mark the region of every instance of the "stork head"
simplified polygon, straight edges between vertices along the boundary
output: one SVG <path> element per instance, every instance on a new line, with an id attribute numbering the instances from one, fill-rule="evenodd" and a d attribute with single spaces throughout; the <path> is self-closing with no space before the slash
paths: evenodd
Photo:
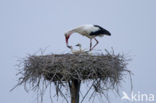
<path id="1" fill-rule="evenodd" d="M 66 33 L 65 34 L 66 45 L 68 46 L 68 40 L 70 36 L 72 33 L 72 31 L 70 31 Z"/>

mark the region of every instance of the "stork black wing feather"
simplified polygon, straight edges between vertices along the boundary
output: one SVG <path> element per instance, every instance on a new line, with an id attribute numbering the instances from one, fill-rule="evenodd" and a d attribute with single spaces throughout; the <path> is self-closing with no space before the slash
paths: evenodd
<path id="1" fill-rule="evenodd" d="M 111 35 L 110 32 L 98 25 L 94 25 L 94 26 L 99 28 L 100 29 L 94 32 L 92 32 L 91 31 L 90 36 L 98 36 L 107 35 Z"/>

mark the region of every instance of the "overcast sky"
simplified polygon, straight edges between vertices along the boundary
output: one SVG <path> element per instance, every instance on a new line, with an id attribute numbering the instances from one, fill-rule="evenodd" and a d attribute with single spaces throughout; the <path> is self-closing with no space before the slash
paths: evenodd
<path id="1" fill-rule="evenodd" d="M 41 48 L 47 48 L 46 53 L 64 53 L 69 52 L 65 45 L 64 37 L 64 33 L 71 28 L 84 24 L 97 24 L 103 27 L 111 32 L 112 36 L 110 37 L 97 38 L 99 41 L 99 45 L 95 49 L 95 51 L 107 49 L 110 50 L 114 48 L 115 53 L 123 53 L 133 60 L 129 62 L 128 69 L 134 73 L 133 78 L 134 92 L 148 93 L 156 94 L 156 85 L 155 81 L 156 77 L 155 73 L 156 73 L 156 0 L 76 0 L 78 1 L 70 0 L 0 0 L 0 69 L 0 82 L 0 103 L 32 103 L 36 102 L 35 93 L 30 92 L 29 94 L 24 91 L 23 87 L 20 87 L 11 92 L 8 91 L 17 83 L 17 76 L 16 78 L 17 69 L 14 65 L 18 64 L 18 59 L 23 58 L 28 54 L 32 54 L 36 52 Z M 70 44 L 82 43 L 83 48 L 88 49 L 89 45 L 89 39 L 76 34 L 73 34 L 70 39 Z M 121 92 L 123 90 L 129 93 L 130 89 L 130 84 L 128 80 L 123 83 L 121 88 Z M 111 94 L 110 98 L 112 103 L 124 103 L 125 101 L 120 100 L 120 97 L 116 97 Z M 97 103 L 102 103 L 104 97 L 102 98 L 98 97 Z M 46 99 L 44 103 L 51 103 Z M 80 88 L 83 90 L 85 88 Z"/>

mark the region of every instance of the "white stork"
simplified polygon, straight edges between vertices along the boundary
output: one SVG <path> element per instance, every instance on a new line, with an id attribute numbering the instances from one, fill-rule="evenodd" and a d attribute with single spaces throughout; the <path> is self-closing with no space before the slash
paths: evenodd
<path id="1" fill-rule="evenodd" d="M 98 40 L 94 37 L 100 36 L 99 37 L 105 36 L 103 35 L 107 35 L 110 36 L 112 34 L 110 32 L 98 25 L 86 24 L 88 25 L 83 25 L 68 31 L 68 32 L 65 33 L 66 44 L 68 48 L 72 47 L 68 45 L 68 40 L 71 35 L 71 34 L 76 33 L 78 33 L 89 38 L 90 40 L 90 51 L 94 49 L 93 48 L 98 44 Z M 96 42 L 96 43 L 92 48 L 92 40 L 93 38 Z"/>

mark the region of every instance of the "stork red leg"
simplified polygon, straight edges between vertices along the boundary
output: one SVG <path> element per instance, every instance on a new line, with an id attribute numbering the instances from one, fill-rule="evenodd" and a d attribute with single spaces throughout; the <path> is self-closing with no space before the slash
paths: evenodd
<path id="1" fill-rule="evenodd" d="M 94 49 L 97 45 L 99 43 L 97 39 L 95 37 L 94 39 L 96 42 L 96 44 L 92 47 L 90 51 Z"/>
<path id="2" fill-rule="evenodd" d="M 90 39 L 90 50 L 91 52 L 92 44 L 92 39 Z"/>

